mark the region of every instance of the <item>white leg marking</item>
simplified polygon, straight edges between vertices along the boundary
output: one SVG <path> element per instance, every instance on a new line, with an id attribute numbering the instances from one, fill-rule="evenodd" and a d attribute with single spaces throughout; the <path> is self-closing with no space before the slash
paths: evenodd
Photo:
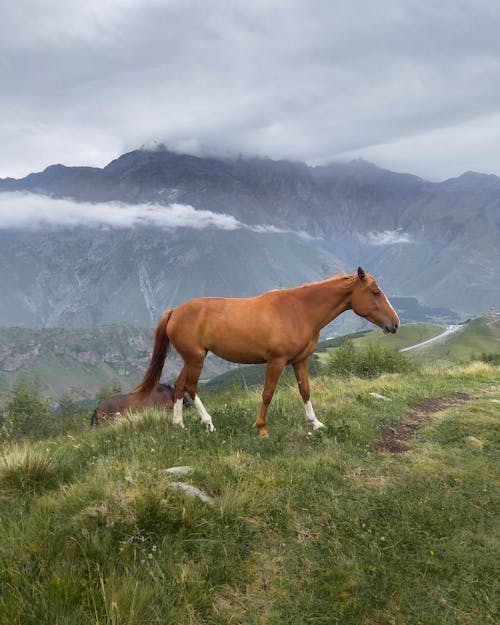
<path id="1" fill-rule="evenodd" d="M 324 424 L 317 419 L 311 402 L 309 399 L 304 405 L 306 414 L 306 418 L 310 421 L 312 425 L 314 430 L 324 427 Z"/>
<path id="2" fill-rule="evenodd" d="M 177 400 L 176 401 L 173 408 L 173 424 L 175 425 L 179 425 L 184 428 L 183 421 L 183 398 L 181 398 Z"/>
<path id="3" fill-rule="evenodd" d="M 210 432 L 215 431 L 211 416 L 206 409 L 198 395 L 195 394 L 194 403 L 201 417 L 201 421 L 206 424 Z"/>

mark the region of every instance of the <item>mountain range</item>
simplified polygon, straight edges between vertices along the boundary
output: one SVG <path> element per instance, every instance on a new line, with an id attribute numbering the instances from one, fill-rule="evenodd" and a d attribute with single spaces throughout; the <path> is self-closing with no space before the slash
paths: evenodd
<path id="1" fill-rule="evenodd" d="M 21 179 L 0 179 L 0 325 L 35 327 L 85 327 L 108 323 L 155 324 L 162 310 L 199 295 L 248 296 L 268 290 L 319 280 L 340 271 L 353 272 L 359 264 L 376 277 L 386 293 L 441 311 L 437 316 L 479 314 L 500 303 L 500 282 L 496 274 L 500 264 L 500 177 L 470 172 L 440 183 L 385 170 L 364 161 L 313 167 L 303 163 L 253 158 L 206 158 L 174 153 L 164 149 L 134 150 L 116 159 L 103 168 L 52 166 Z M 347 315 L 341 328 L 353 331 L 360 324 Z"/>

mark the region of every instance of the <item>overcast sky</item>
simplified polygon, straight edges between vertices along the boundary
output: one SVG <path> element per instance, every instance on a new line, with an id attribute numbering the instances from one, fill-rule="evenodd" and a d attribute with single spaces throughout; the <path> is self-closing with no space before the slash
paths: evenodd
<path id="1" fill-rule="evenodd" d="M 3 0 L 0 6 L 0 176 L 20 177 L 54 163 L 102 166 L 125 151 L 158 141 L 177 151 L 199 154 L 243 154 L 302 160 L 315 164 L 361 157 L 396 171 L 407 171 L 436 181 L 471 170 L 500 174 L 500 3 L 496 0 L 344 0 L 162 0 Z"/>

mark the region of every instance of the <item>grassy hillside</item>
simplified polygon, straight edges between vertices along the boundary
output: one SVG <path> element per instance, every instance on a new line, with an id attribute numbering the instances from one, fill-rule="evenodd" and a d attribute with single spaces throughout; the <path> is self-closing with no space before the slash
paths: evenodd
<path id="1" fill-rule="evenodd" d="M 493 625 L 496 621 L 498 542 L 493 514 L 500 501 L 493 486 L 498 477 L 495 457 L 499 436 L 500 367 L 476 363 L 465 366 L 371 379 L 317 377 L 313 382 L 313 401 L 326 429 L 311 433 L 305 422 L 301 402 L 290 377 L 284 379 L 269 410 L 269 439 L 260 439 L 252 426 L 260 400 L 258 390 L 205 397 L 218 431 L 207 435 L 195 414 L 186 415 L 186 429 L 176 429 L 166 416 L 150 411 L 111 427 L 19 446 L 4 446 L 0 470 L 0 559 L 0 624 L 72 624 L 278 625 L 286 624 L 345 625 Z M 376 441 L 389 423 L 414 420 L 420 416 L 406 453 L 378 452 Z M 201 488 L 214 499 L 211 505 L 178 489 L 179 480 Z M 189 465 L 193 471 L 183 476 L 168 474 L 167 467 Z M 381 393 L 391 401 L 374 398 L 369 392 Z M 448 403 L 433 403 L 435 397 L 448 397 Z"/>

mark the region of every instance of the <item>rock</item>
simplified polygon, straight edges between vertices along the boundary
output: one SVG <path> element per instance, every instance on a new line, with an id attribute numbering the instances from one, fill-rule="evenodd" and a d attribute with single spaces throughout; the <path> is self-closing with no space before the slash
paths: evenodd
<path id="1" fill-rule="evenodd" d="M 370 392 L 369 395 L 375 398 L 387 401 L 391 401 L 391 399 L 385 396 L 375 392 Z"/>
<path id="2" fill-rule="evenodd" d="M 172 467 L 165 469 L 165 472 L 171 474 L 185 474 L 190 472 L 193 470 L 192 467 L 188 466 L 174 466 L 176 467 Z"/>
<path id="3" fill-rule="evenodd" d="M 483 447 L 483 441 L 482 441 L 476 437 L 469 435 L 464 438 L 464 442 L 470 447 L 476 448 L 480 448 Z"/>
<path id="4" fill-rule="evenodd" d="M 213 498 L 203 491 L 195 486 L 191 484 L 180 482 L 173 482 L 169 485 L 174 488 L 182 490 L 193 496 L 197 497 L 206 503 L 212 505 L 215 503 Z"/>

